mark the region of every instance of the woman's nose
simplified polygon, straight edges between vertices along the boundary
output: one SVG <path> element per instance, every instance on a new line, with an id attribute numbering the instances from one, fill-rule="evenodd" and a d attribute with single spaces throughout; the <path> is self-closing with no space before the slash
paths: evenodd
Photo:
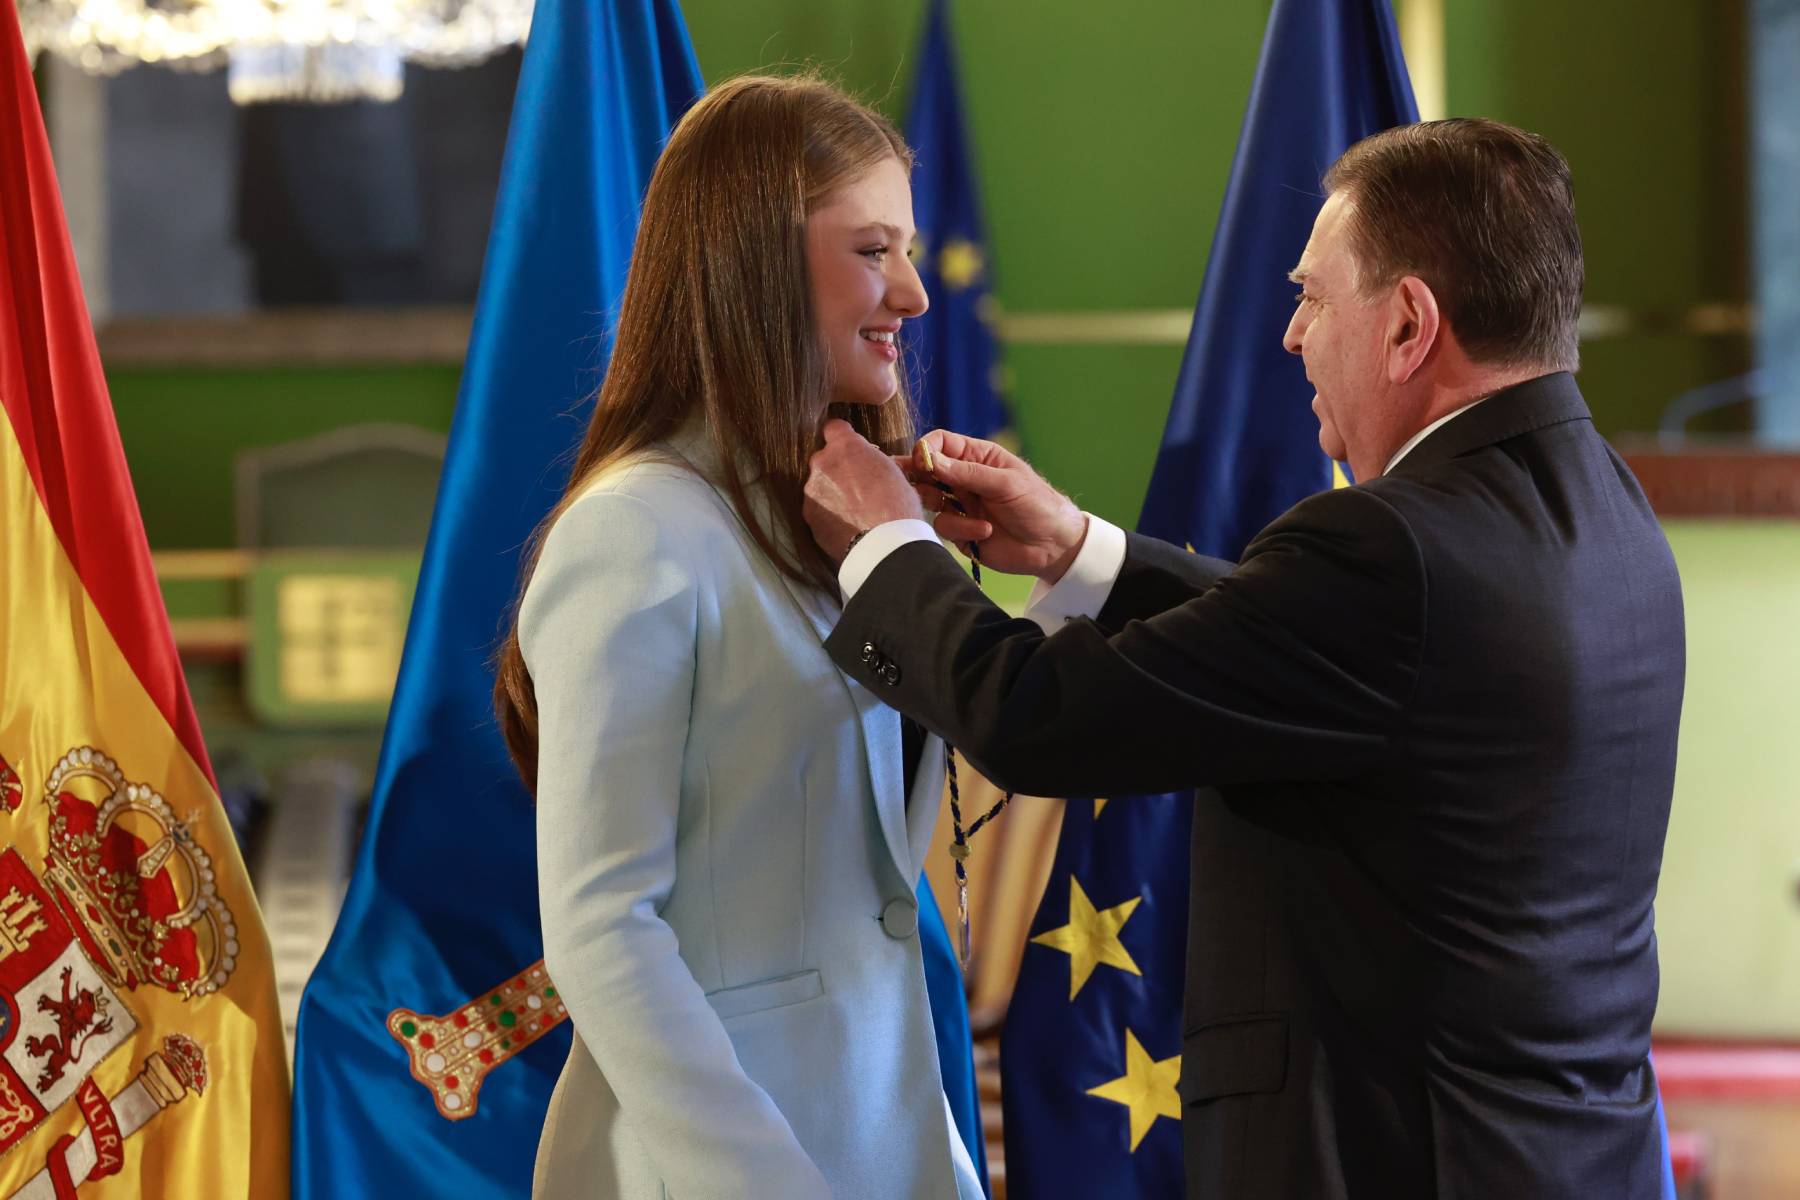
<path id="1" fill-rule="evenodd" d="M 915 264 L 907 257 L 895 256 L 899 265 L 897 270 L 891 274 L 886 303 L 890 310 L 903 316 L 916 317 L 926 312 L 929 306 L 929 298 Z"/>

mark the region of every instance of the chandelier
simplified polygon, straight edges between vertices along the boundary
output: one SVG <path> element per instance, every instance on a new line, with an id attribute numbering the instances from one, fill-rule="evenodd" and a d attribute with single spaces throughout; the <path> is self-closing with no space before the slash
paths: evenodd
<path id="1" fill-rule="evenodd" d="M 34 57 L 45 49 L 89 72 L 108 75 L 139 63 L 164 64 L 181 69 L 209 70 L 228 65 L 230 96 L 240 104 L 279 100 L 330 102 L 360 99 L 393 100 L 401 94 L 405 62 L 437 67 L 472 65 L 525 40 L 531 19 L 532 0 L 19 0 L 19 12 L 27 52 Z"/>

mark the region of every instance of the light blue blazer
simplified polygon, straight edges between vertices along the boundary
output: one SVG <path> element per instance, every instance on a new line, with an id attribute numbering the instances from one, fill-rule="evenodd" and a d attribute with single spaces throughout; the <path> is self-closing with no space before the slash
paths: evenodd
<path id="1" fill-rule="evenodd" d="M 835 668 L 820 645 L 838 615 L 832 601 L 786 581 L 755 546 L 730 507 L 694 469 L 650 456 L 607 469 L 554 524 L 521 604 L 518 632 L 539 708 L 537 831 L 541 918 L 547 967 L 572 1018 L 576 1039 L 552 1098 L 538 1150 L 534 1197 L 575 1200 L 813 1200 L 980 1200 L 981 1189 L 943 1097 L 921 958 L 915 888 L 940 801 L 942 741 L 930 737 L 907 805 L 898 714 Z M 706 460 L 690 437 L 670 447 L 704 468 Z"/>

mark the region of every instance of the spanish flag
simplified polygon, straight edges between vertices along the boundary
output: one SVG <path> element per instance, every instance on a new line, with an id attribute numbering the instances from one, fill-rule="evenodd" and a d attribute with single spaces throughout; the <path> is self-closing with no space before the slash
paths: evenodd
<path id="1" fill-rule="evenodd" d="M 288 1077 L 268 940 L 224 813 L 162 605 L 69 244 L 42 120 L 18 24 L 10 7 L 0 13 L 0 525 L 0 1013 L 0 1200 L 173 1196 L 197 1198 L 282 1197 L 287 1191 Z"/>

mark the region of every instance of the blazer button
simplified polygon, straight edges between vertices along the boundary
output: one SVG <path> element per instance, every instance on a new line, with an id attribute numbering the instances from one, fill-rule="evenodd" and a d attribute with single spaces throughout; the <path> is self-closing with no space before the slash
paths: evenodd
<path id="1" fill-rule="evenodd" d="M 872 642 L 865 642 L 862 646 L 860 652 L 860 659 L 865 664 L 870 664 L 877 658 L 877 652 L 876 648 Z"/>
<path id="2" fill-rule="evenodd" d="M 901 673 L 897 664 L 889 660 L 882 663 L 880 670 L 881 678 L 890 686 L 897 685 L 901 678 Z"/>
<path id="3" fill-rule="evenodd" d="M 911 900 L 897 898 L 889 902 L 882 911 L 880 920 L 884 933 L 897 940 L 907 939 L 915 933 L 918 923 L 918 908 Z"/>

